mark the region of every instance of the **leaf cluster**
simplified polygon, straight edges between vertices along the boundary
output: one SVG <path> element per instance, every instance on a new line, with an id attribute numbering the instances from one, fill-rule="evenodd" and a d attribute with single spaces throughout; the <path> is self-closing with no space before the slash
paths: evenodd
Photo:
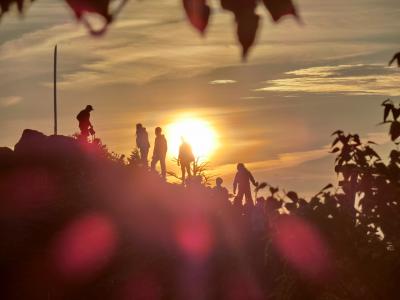
<path id="1" fill-rule="evenodd" d="M 220 0 L 220 4 L 223 9 L 232 13 L 235 21 L 237 38 L 242 47 L 242 57 L 245 59 L 251 46 L 254 44 L 261 17 L 255 12 L 260 2 L 266 8 L 274 22 L 278 22 L 284 15 L 292 15 L 299 20 L 297 10 L 291 0 Z M 128 1 L 129 0 L 65 0 L 66 4 L 73 12 L 77 20 L 83 23 L 88 30 L 93 35 L 102 35 L 107 31 L 108 27 L 116 18 Z M 209 5 L 210 0 L 182 0 L 183 8 L 191 25 L 203 35 L 205 32 L 212 14 L 212 10 Z M 20 12 L 23 10 L 24 3 L 30 1 L 18 0 L 0 0 L 0 18 L 3 13 L 8 12 L 11 5 L 16 3 Z M 101 18 L 103 23 L 100 28 L 96 28 L 89 18 L 90 15 L 95 15 Z"/>
<path id="2" fill-rule="evenodd" d="M 290 215 L 302 218 L 317 228 L 327 240 L 334 257 L 334 264 L 336 271 L 340 278 L 330 285 L 324 286 L 323 297 L 333 297 L 337 299 L 363 299 L 393 298 L 396 292 L 396 282 L 392 274 L 399 272 L 398 260 L 400 256 L 400 205 L 399 201 L 400 189 L 400 151 L 393 149 L 390 153 L 388 160 L 383 160 L 373 148 L 374 143 L 370 141 L 363 143 L 358 134 L 347 134 L 340 130 L 333 133 L 334 138 L 330 151 L 336 155 L 335 170 L 339 179 L 336 189 L 331 183 L 326 186 L 308 201 L 300 197 L 293 191 L 281 191 L 277 188 L 270 187 L 270 195 L 266 200 L 266 214 L 268 220 L 273 220 L 275 216 Z M 292 271 L 288 264 L 283 264 L 279 273 L 281 277 L 276 282 L 276 289 L 281 293 L 290 293 L 294 295 L 298 280 L 289 275 Z M 398 114 L 397 109 L 391 101 L 384 101 L 384 121 L 392 123 L 397 122 Z M 393 119 L 388 121 L 391 112 Z M 272 259 L 278 259 L 275 255 Z"/>

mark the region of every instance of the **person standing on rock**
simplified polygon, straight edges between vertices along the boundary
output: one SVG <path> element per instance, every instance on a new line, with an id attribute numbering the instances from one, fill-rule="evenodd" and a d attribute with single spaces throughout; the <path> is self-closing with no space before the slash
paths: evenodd
<path id="1" fill-rule="evenodd" d="M 93 107 L 91 105 L 87 105 L 86 108 L 79 112 L 79 113 L 76 118 L 79 122 L 79 128 L 81 132 L 81 137 L 87 141 L 89 136 L 89 135 L 93 135 L 96 133 L 95 132 L 92 125 L 90 121 L 90 112 L 93 111 Z"/>

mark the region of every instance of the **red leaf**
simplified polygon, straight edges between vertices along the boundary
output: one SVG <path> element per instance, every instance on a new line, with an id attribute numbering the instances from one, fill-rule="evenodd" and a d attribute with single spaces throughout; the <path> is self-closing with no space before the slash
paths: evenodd
<path id="1" fill-rule="evenodd" d="M 4 13 L 8 12 L 12 4 L 16 3 L 17 7 L 19 12 L 22 13 L 24 4 L 24 3 L 28 1 L 22 0 L 0 0 L 0 18 Z M 29 2 L 33 2 L 35 0 L 33 0 Z"/>
<path id="2" fill-rule="evenodd" d="M 66 0 L 67 3 L 73 11 L 77 19 L 83 22 L 83 24 L 87 27 L 91 34 L 96 35 L 100 35 L 104 33 L 107 29 L 109 24 L 114 20 L 116 16 L 121 10 L 127 2 L 128 0 L 91 0 Z M 104 23 L 101 29 L 95 29 L 89 21 L 84 16 L 88 14 L 96 14 L 104 18 Z M 119 4 L 112 13 L 110 10 L 110 2 L 115 3 L 119 3 Z"/>
<path id="3" fill-rule="evenodd" d="M 253 10 L 256 6 L 256 1 L 254 0 L 221 0 L 221 5 L 223 9 L 231 11 L 236 15 L 246 10 Z"/>
<path id="4" fill-rule="evenodd" d="M 237 33 L 239 41 L 242 46 L 242 58 L 244 59 L 247 57 L 248 51 L 253 44 L 255 40 L 258 26 L 259 22 L 259 16 L 253 12 L 245 14 L 240 14 L 237 18 Z"/>
<path id="5" fill-rule="evenodd" d="M 272 17 L 275 22 L 279 21 L 283 16 L 288 15 L 292 15 L 296 17 L 297 18 L 299 18 L 296 9 L 291 0 L 263 0 L 265 6 L 270 13 Z"/>
<path id="6" fill-rule="evenodd" d="M 248 53 L 249 48 L 253 45 L 255 39 L 260 17 L 254 12 L 258 3 L 254 0 L 221 0 L 221 6 L 226 10 L 233 11 L 237 25 L 237 33 L 238 39 L 242 47 L 242 58 L 245 59 Z"/>
<path id="7" fill-rule="evenodd" d="M 198 30 L 203 34 L 208 24 L 209 19 L 211 10 L 210 11 L 210 7 L 206 4 L 206 0 L 183 0 L 183 4 L 186 14 L 189 19 L 190 23 Z"/>
<path id="8" fill-rule="evenodd" d="M 66 0 L 67 3 L 75 13 L 77 19 L 81 19 L 84 14 L 87 13 L 94 13 L 98 14 L 102 16 L 107 20 L 111 20 L 111 15 L 109 12 L 109 8 L 110 0 Z"/>

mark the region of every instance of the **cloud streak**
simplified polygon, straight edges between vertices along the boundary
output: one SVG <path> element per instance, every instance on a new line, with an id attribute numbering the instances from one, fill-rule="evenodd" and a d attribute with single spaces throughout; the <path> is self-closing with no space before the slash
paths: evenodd
<path id="1" fill-rule="evenodd" d="M 226 79 L 221 79 L 219 80 L 215 80 L 208 82 L 212 85 L 219 85 L 232 84 L 237 82 L 236 80 Z"/>
<path id="2" fill-rule="evenodd" d="M 280 153 L 276 158 L 265 160 L 257 161 L 246 163 L 246 166 L 253 171 L 270 171 L 287 168 L 294 167 L 306 162 L 323 158 L 330 155 L 328 146 L 321 148 L 298 152 Z M 226 164 L 216 167 L 217 171 L 221 173 L 228 174 L 233 174 L 236 170 L 236 164 Z"/>
<path id="3" fill-rule="evenodd" d="M 302 93 L 336 94 L 355 95 L 373 95 L 400 96 L 400 89 L 398 88 L 400 80 L 400 72 L 394 68 L 389 68 L 383 65 L 376 65 L 357 64 L 353 65 L 319 66 L 302 69 L 286 72 L 287 78 L 276 79 L 267 81 L 267 86 L 256 89 L 256 91 L 279 92 Z"/>
<path id="4" fill-rule="evenodd" d="M 15 105 L 22 101 L 22 97 L 18 96 L 10 96 L 8 97 L 1 97 L 0 100 L 0 106 L 3 107 L 10 107 Z"/>

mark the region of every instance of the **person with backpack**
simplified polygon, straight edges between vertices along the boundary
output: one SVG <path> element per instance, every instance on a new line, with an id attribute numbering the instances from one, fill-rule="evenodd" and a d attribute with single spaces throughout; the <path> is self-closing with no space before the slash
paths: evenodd
<path id="1" fill-rule="evenodd" d="M 76 117 L 79 123 L 79 128 L 81 132 L 81 137 L 85 139 L 87 142 L 89 135 L 93 135 L 96 133 L 95 132 L 92 125 L 90 121 L 90 112 L 93 111 L 93 107 L 91 105 L 87 105 L 86 108 L 79 112 L 79 113 Z"/>
<path id="2" fill-rule="evenodd" d="M 161 170 L 161 174 L 164 179 L 166 178 L 166 164 L 165 162 L 167 150 L 167 141 L 165 137 L 162 133 L 162 129 L 160 127 L 156 127 L 155 132 L 156 137 L 155 139 L 153 153 L 151 165 L 151 170 L 155 172 L 156 165 L 158 161 L 160 162 Z"/>
<path id="3" fill-rule="evenodd" d="M 150 146 L 148 135 L 148 134 L 145 127 L 143 127 L 141 123 L 137 123 L 139 124 L 136 124 L 136 144 L 140 152 L 140 159 L 143 165 L 148 166 L 148 154 Z"/>
<path id="4" fill-rule="evenodd" d="M 191 171 L 191 163 L 195 161 L 194 155 L 191 148 L 190 144 L 185 141 L 183 137 L 182 138 L 182 144 L 181 144 L 179 149 L 178 164 L 181 168 L 182 176 L 182 183 L 185 183 L 186 171 L 188 175 L 189 180 L 192 176 Z"/>
<path id="5" fill-rule="evenodd" d="M 236 205 L 242 205 L 243 196 L 245 196 L 245 201 L 246 205 L 253 206 L 254 206 L 250 186 L 250 181 L 254 186 L 258 186 L 258 182 L 256 182 L 253 176 L 249 170 L 245 167 L 243 163 L 238 163 L 237 166 L 237 172 L 234 179 L 233 186 L 233 191 L 235 195 L 237 190 L 238 190 L 237 196 L 235 198 Z"/>

